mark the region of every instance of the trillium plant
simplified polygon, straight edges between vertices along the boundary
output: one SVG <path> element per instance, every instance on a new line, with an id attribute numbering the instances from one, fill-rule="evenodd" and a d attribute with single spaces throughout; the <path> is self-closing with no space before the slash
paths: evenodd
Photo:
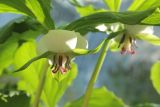
<path id="1" fill-rule="evenodd" d="M 75 7 L 77 11 L 80 15 L 80 17 L 71 22 L 61 26 L 55 25 L 51 12 L 53 9 L 51 5 L 51 0 L 26 0 L 23 3 L 22 0 L 0 0 L 0 12 L 4 13 L 7 12 L 21 14 L 20 18 L 18 18 L 7 25 L 7 27 L 2 30 L 2 37 L 0 33 L 0 43 L 8 44 L 5 49 L 10 46 L 13 50 L 13 54 L 9 56 L 11 57 L 15 56 L 9 61 L 4 58 L 6 62 L 0 69 L 5 70 L 11 70 L 15 72 L 19 73 L 20 79 L 24 79 L 18 83 L 18 89 L 25 91 L 31 98 L 30 105 L 33 107 L 56 107 L 58 102 L 75 77 L 77 69 L 74 60 L 77 56 L 86 55 L 100 53 L 99 57 L 96 64 L 93 72 L 89 72 L 92 74 L 88 84 L 84 95 L 79 99 L 66 105 L 65 107 L 99 107 L 100 103 L 100 107 L 130 107 L 125 104 L 105 88 L 101 88 L 100 94 L 97 94 L 99 89 L 95 90 L 94 85 L 97 79 L 100 72 L 106 56 L 109 49 L 112 52 L 118 52 L 124 55 L 128 54 L 135 55 L 137 47 L 142 48 L 135 42 L 138 40 L 143 40 L 155 45 L 160 46 L 160 40 L 159 36 L 154 35 L 154 27 L 160 25 L 160 14 L 159 7 L 160 5 L 159 0 L 147 1 L 140 1 L 135 0 L 128 9 L 129 10 L 123 12 L 119 12 L 120 10 L 121 0 L 104 0 L 108 10 L 102 9 L 94 9 L 94 6 L 91 5 L 87 6 L 83 6 L 75 0 L 71 0 L 70 3 Z M 88 49 L 88 45 L 90 45 L 85 37 L 89 32 L 100 32 L 106 35 L 105 39 L 96 47 L 92 49 Z M 61 75 L 59 81 L 55 81 L 57 73 L 59 75 Z M 108 102 L 101 103 L 100 99 Z M 6 49 L 3 54 L 9 53 Z M 99 100 L 98 104 L 94 102 L 95 98 L 98 102 Z M 22 57 L 26 55 L 26 58 L 20 58 Z M 32 71 L 36 71 L 35 75 Z M 28 76 L 26 76 L 27 72 L 29 73 Z M 12 45 L 10 41 L 14 42 Z M 151 4 L 155 4 L 154 6 Z"/>

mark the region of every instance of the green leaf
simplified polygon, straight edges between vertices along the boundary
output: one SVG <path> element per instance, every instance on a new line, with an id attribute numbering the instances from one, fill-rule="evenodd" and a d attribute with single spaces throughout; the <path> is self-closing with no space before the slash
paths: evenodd
<path id="1" fill-rule="evenodd" d="M 100 50 L 105 42 L 112 43 L 112 41 L 110 42 L 111 39 L 115 37 L 119 34 L 125 31 L 123 30 L 115 32 L 112 33 L 104 40 L 95 48 L 90 50 L 84 49 L 79 49 L 77 48 L 73 50 L 73 52 L 75 56 L 82 55 L 90 54 L 94 54 L 100 51 Z"/>
<path id="2" fill-rule="evenodd" d="M 152 34 L 139 34 L 134 36 L 137 36 L 135 37 L 141 40 L 147 41 L 148 42 L 154 45 L 158 45 L 159 47 L 160 43 L 160 38 L 159 37 Z"/>
<path id="3" fill-rule="evenodd" d="M 14 72 L 22 71 L 22 70 L 26 69 L 29 65 L 35 61 L 40 60 L 38 59 L 46 58 L 53 54 L 52 52 L 46 52 L 42 54 L 31 59 L 26 63 L 18 69 L 15 71 Z"/>
<path id="4" fill-rule="evenodd" d="M 160 107 L 160 105 L 151 103 L 146 103 L 144 104 L 139 104 L 134 107 Z"/>
<path id="5" fill-rule="evenodd" d="M 141 24 L 142 19 L 143 20 L 154 12 L 155 12 L 155 9 L 151 9 L 147 10 L 138 12 L 101 12 L 86 16 L 79 19 L 75 21 L 74 21 L 67 26 L 66 27 L 65 29 L 69 30 L 73 30 L 81 33 L 82 31 L 86 31 L 86 28 L 94 28 L 98 25 L 106 23 L 113 23 L 120 22 L 126 24 Z"/>
<path id="6" fill-rule="evenodd" d="M 51 75 L 51 72 L 48 72 L 45 85 L 44 90 L 42 96 L 44 99 L 46 96 L 49 106 L 50 107 L 56 107 L 56 105 L 62 96 L 65 92 L 65 91 L 71 84 L 77 75 L 77 65 L 74 63 L 72 63 L 71 68 L 71 70 L 67 72 L 68 73 L 61 76 L 63 76 L 62 78 L 60 77 L 58 82 L 57 79 L 53 78 L 55 77 Z"/>
<path id="7" fill-rule="evenodd" d="M 41 23 L 46 29 L 53 29 L 54 27 L 54 23 L 52 19 L 51 18 L 50 14 L 47 13 L 51 12 L 47 9 L 51 6 L 48 5 L 48 8 L 45 8 L 48 3 L 44 3 L 47 1 L 39 0 L 40 1 L 36 0 L 1 0 L 0 3 L 0 12 L 3 13 L 7 12 L 20 14 L 27 15 L 36 19 L 37 19 L 37 21 Z M 49 0 L 46 2 L 50 2 Z"/>
<path id="8" fill-rule="evenodd" d="M 46 78 L 45 84 L 43 89 L 41 98 L 40 103 L 41 101 L 40 105 L 43 107 L 43 106 L 48 107 L 55 107 L 55 106 L 61 97 L 64 93 L 67 88 L 68 87 L 69 87 L 73 80 L 76 76 L 77 72 L 77 68 L 76 64 L 72 64 L 71 70 L 66 74 L 65 78 L 61 79 L 62 80 L 58 82 L 54 77 L 52 74 L 51 69 L 48 69 L 47 73 Z M 33 100 L 34 99 L 38 84 L 40 80 L 41 74 L 41 70 L 43 66 L 46 61 L 45 59 L 42 59 L 35 62 L 30 66 L 26 69 L 20 72 L 18 72 L 14 73 L 15 76 L 20 79 L 19 83 L 18 84 L 18 89 L 21 90 L 26 91 L 31 97 L 31 104 Z M 35 44 L 31 42 L 26 42 L 28 43 L 24 43 L 17 51 L 15 55 L 15 65 L 17 68 L 19 67 L 29 59 L 36 56 L 36 48 Z"/>
<path id="9" fill-rule="evenodd" d="M 143 20 L 142 23 L 147 24 L 159 25 L 160 21 L 160 9 L 158 7 L 154 13 L 153 13 L 148 17 Z"/>
<path id="10" fill-rule="evenodd" d="M 22 34 L 20 35 L 22 39 L 26 38 L 25 39 L 33 37 L 33 35 L 37 35 L 38 36 L 40 34 L 45 32 L 42 26 L 41 25 L 30 18 L 24 16 L 20 16 L 22 17 L 19 17 L 15 19 L 14 19 L 9 22 L 4 26 L 1 28 L 0 29 L 0 44 L 5 42 L 7 39 L 13 35 L 13 32 L 15 32 L 19 34 Z M 27 37 L 24 37 L 25 36 Z"/>
<path id="11" fill-rule="evenodd" d="M 118 98 L 110 91 L 104 87 L 102 88 L 94 89 L 89 102 L 89 106 L 87 107 L 124 107 L 125 105 L 122 100 Z M 66 107 L 82 107 L 83 97 L 81 97 L 81 98 L 70 103 L 65 106 Z"/>
<path id="12" fill-rule="evenodd" d="M 77 12 L 81 15 L 79 16 L 86 16 L 94 13 L 106 11 L 107 10 L 101 9 L 93 9 L 95 8 L 91 5 L 86 6 L 76 7 Z"/>
<path id="13" fill-rule="evenodd" d="M 145 10 L 151 8 L 159 7 L 160 5 L 160 1 L 158 0 L 134 0 L 130 6 L 129 6 L 128 10 L 133 10 L 140 11 Z"/>
<path id="14" fill-rule="evenodd" d="M 150 77 L 152 81 L 152 83 L 157 92 L 160 94 L 160 61 L 157 62 L 153 65 L 151 69 L 151 73 Z"/>
<path id="15" fill-rule="evenodd" d="M 118 12 L 120 8 L 121 4 L 121 0 L 103 0 L 107 7 L 110 7 L 108 8 L 112 11 L 117 11 Z"/>
<path id="16" fill-rule="evenodd" d="M 20 95 L 15 95 L 11 97 L 9 97 L 7 98 L 7 102 L 5 102 L 2 100 L 0 100 L 0 106 L 3 107 L 29 107 L 29 103 L 30 99 L 28 96 L 23 93 L 18 94 Z"/>
<path id="17" fill-rule="evenodd" d="M 0 60 L 0 75 L 2 73 L 3 69 L 7 68 L 13 61 L 13 57 L 16 50 L 18 46 L 17 40 L 18 42 L 18 40 L 16 35 L 14 35 L 8 39 L 4 44 L 0 44 L 0 57 L 1 55 Z"/>

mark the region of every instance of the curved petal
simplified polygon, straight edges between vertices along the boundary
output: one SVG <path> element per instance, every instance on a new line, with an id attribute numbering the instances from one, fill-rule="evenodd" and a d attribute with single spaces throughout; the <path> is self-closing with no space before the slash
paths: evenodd
<path id="1" fill-rule="evenodd" d="M 78 33 L 77 34 L 77 43 L 76 48 L 85 49 L 89 48 L 88 47 L 88 41 Z"/>
<path id="2" fill-rule="evenodd" d="M 69 52 L 73 49 L 76 48 L 77 42 L 77 33 L 73 31 L 61 30 L 50 30 L 46 35 L 42 37 L 38 43 L 37 49 L 41 52 L 39 53 L 44 53 L 44 51 L 50 51 L 56 53 L 64 53 Z"/>
<path id="3" fill-rule="evenodd" d="M 139 34 L 140 33 L 153 34 L 154 30 L 153 31 L 153 26 L 139 25 L 124 25 L 128 33 L 132 35 Z"/>

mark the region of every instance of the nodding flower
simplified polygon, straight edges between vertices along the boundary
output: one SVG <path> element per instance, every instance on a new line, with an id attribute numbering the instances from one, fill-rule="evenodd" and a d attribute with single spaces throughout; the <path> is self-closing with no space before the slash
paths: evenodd
<path id="1" fill-rule="evenodd" d="M 71 69 L 71 65 L 70 65 L 72 60 L 75 56 L 73 50 L 77 48 L 83 49 L 87 49 L 88 48 L 88 44 L 87 40 L 83 37 L 77 32 L 65 30 L 50 30 L 47 34 L 40 38 L 40 39 L 37 44 L 37 50 L 38 54 L 41 54 L 45 52 L 49 51 L 53 53 L 48 59 L 49 59 L 49 64 L 51 65 L 51 69 L 52 73 L 54 73 L 61 72 L 63 74 L 67 72 L 67 71 Z"/>
<path id="2" fill-rule="evenodd" d="M 136 44 L 136 35 L 144 35 L 153 34 L 153 26 L 136 25 L 135 25 L 124 25 L 125 31 L 121 34 L 121 38 L 119 44 L 119 46 L 117 47 L 121 48 L 121 54 L 125 54 L 127 53 L 131 54 L 135 54 L 135 47 L 137 47 Z"/>

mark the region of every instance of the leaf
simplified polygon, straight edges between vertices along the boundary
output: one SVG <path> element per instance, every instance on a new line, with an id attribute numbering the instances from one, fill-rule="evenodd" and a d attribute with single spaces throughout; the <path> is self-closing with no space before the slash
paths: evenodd
<path id="1" fill-rule="evenodd" d="M 155 9 L 151 9 L 147 10 L 139 12 L 101 12 L 89 15 L 81 18 L 75 21 L 74 21 L 64 28 L 67 30 L 73 30 L 81 33 L 83 31 L 87 31 L 84 29 L 89 28 L 94 28 L 98 25 L 106 23 L 113 23 L 120 22 L 126 24 L 140 24 L 142 20 L 149 16 L 150 15 L 154 12 L 155 12 Z"/>
<path id="2" fill-rule="evenodd" d="M 47 13 L 51 12 L 49 10 L 45 8 L 47 3 L 43 3 L 47 1 L 39 0 L 40 1 L 36 0 L 1 0 L 0 3 L 0 12 L 3 13 L 7 12 L 20 14 L 27 15 L 33 18 L 37 19 L 37 21 L 41 23 L 46 29 L 53 29 L 54 27 L 54 23 L 52 19 L 51 18 L 50 14 Z M 46 2 L 50 2 L 49 0 Z M 48 6 L 50 7 L 49 4 Z"/>
<path id="3" fill-rule="evenodd" d="M 87 5 L 89 6 L 84 6 L 78 7 L 77 5 L 76 9 L 77 11 L 80 15 L 81 16 L 86 16 L 94 13 L 106 11 L 107 10 L 101 9 L 93 9 L 95 8 L 91 5 Z"/>
<path id="4" fill-rule="evenodd" d="M 119 34 L 125 31 L 123 30 L 115 32 L 112 33 L 104 40 L 95 48 L 90 50 L 84 49 L 79 49 L 77 48 L 73 50 L 73 52 L 75 56 L 82 55 L 90 54 L 94 54 L 100 51 L 100 50 L 105 42 L 108 43 L 110 43 L 110 40 L 115 37 Z"/>
<path id="5" fill-rule="evenodd" d="M 153 13 L 148 17 L 143 20 L 142 23 L 147 24 L 159 25 L 160 21 L 160 9 L 158 7 L 154 13 Z"/>
<path id="6" fill-rule="evenodd" d="M 118 98 L 110 91 L 104 87 L 96 89 L 94 89 L 90 99 L 89 102 L 89 106 L 87 107 L 125 107 L 125 105 L 122 100 Z M 79 98 L 79 99 L 72 102 L 66 105 L 65 107 L 82 107 L 83 97 Z"/>
<path id="7" fill-rule="evenodd" d="M 154 45 L 158 45 L 159 47 L 160 43 L 160 38 L 159 37 L 152 34 L 139 34 L 134 36 L 137 36 L 135 37 L 141 40 L 147 41 L 148 42 Z"/>
<path id="8" fill-rule="evenodd" d="M 64 93 L 67 88 L 68 87 L 69 87 L 73 80 L 76 76 L 77 72 L 77 68 L 76 64 L 72 64 L 72 69 L 66 74 L 65 78 L 61 79 L 61 81 L 57 82 L 54 78 L 54 76 L 52 76 L 51 69 L 48 69 L 48 72 L 47 72 L 45 84 L 43 89 L 41 98 L 40 103 L 41 101 L 40 105 L 43 107 L 43 106 L 48 107 L 55 107 L 55 106 L 61 97 Z M 21 90 L 26 91 L 31 97 L 31 103 L 32 103 L 35 96 L 35 92 L 37 91 L 37 87 L 40 80 L 41 74 L 41 69 L 42 69 L 44 64 L 46 61 L 45 59 L 41 59 L 33 63 L 33 64 L 23 71 L 14 73 L 15 76 L 20 79 L 19 83 L 18 84 L 18 89 Z M 17 51 L 17 52 L 15 56 L 15 66 L 18 67 L 20 66 L 31 58 L 36 56 L 35 45 L 33 42 L 26 42 L 28 43 L 24 43 Z"/>
<path id="9" fill-rule="evenodd" d="M 139 104 L 134 107 L 160 107 L 160 105 L 151 103 L 146 103 L 144 104 Z"/>
<path id="10" fill-rule="evenodd" d="M 129 7 L 128 10 L 133 10 L 140 11 L 145 10 L 149 8 L 153 8 L 158 7 L 160 6 L 160 1 L 158 0 L 134 0 Z"/>
<path id="11" fill-rule="evenodd" d="M 152 81 L 152 83 L 157 92 L 160 94 L 160 61 L 157 62 L 153 65 L 151 69 L 151 73 L 150 77 Z"/>
<path id="12" fill-rule="evenodd" d="M 16 35 L 15 35 L 11 37 L 3 44 L 0 44 L 0 57 L 1 55 L 0 60 L 0 74 L 1 74 L 3 70 L 9 66 L 13 61 L 13 57 L 16 50 L 18 46 L 17 40 L 18 42 L 18 40 Z"/>
<path id="13" fill-rule="evenodd" d="M 19 94 L 21 95 L 15 95 L 11 97 L 7 98 L 7 102 L 5 102 L 2 100 L 0 100 L 0 103 L 1 107 L 29 107 L 29 103 L 30 99 L 28 96 L 23 93 Z"/>
<path id="14" fill-rule="evenodd" d="M 39 32 L 43 33 L 43 29 L 42 26 L 33 20 L 30 19 L 30 18 L 23 16 L 17 18 L 13 20 L 12 20 L 6 24 L 6 25 L 1 28 L 0 29 L 0 44 L 5 42 L 11 35 L 12 37 L 12 34 L 13 32 L 20 33 L 28 32 L 28 30 L 32 30 L 32 32 Z M 32 37 L 32 34 L 29 34 L 25 36 L 29 36 L 31 35 Z M 38 33 L 37 34 L 38 36 Z"/>
<path id="15" fill-rule="evenodd" d="M 35 57 L 31 59 L 17 70 L 13 72 L 23 71 L 22 70 L 26 69 L 29 65 L 35 61 L 36 61 L 42 58 L 46 58 L 54 53 L 51 52 L 46 52 L 41 55 Z"/>
<path id="16" fill-rule="evenodd" d="M 71 70 L 67 72 L 67 74 L 62 75 L 65 77 L 60 79 L 62 80 L 59 81 L 55 80 L 54 76 L 51 75 L 51 72 L 48 72 L 45 85 L 44 90 L 42 96 L 44 99 L 46 96 L 47 100 L 47 101 L 49 105 L 49 107 L 56 107 L 56 105 L 62 96 L 65 92 L 65 91 L 71 84 L 77 75 L 77 70 L 78 72 L 77 65 L 74 63 L 72 63 L 71 68 Z"/>
<path id="17" fill-rule="evenodd" d="M 117 11 L 118 12 L 120 8 L 121 4 L 121 0 L 103 0 L 107 7 L 110 7 L 108 8 L 112 11 Z"/>

